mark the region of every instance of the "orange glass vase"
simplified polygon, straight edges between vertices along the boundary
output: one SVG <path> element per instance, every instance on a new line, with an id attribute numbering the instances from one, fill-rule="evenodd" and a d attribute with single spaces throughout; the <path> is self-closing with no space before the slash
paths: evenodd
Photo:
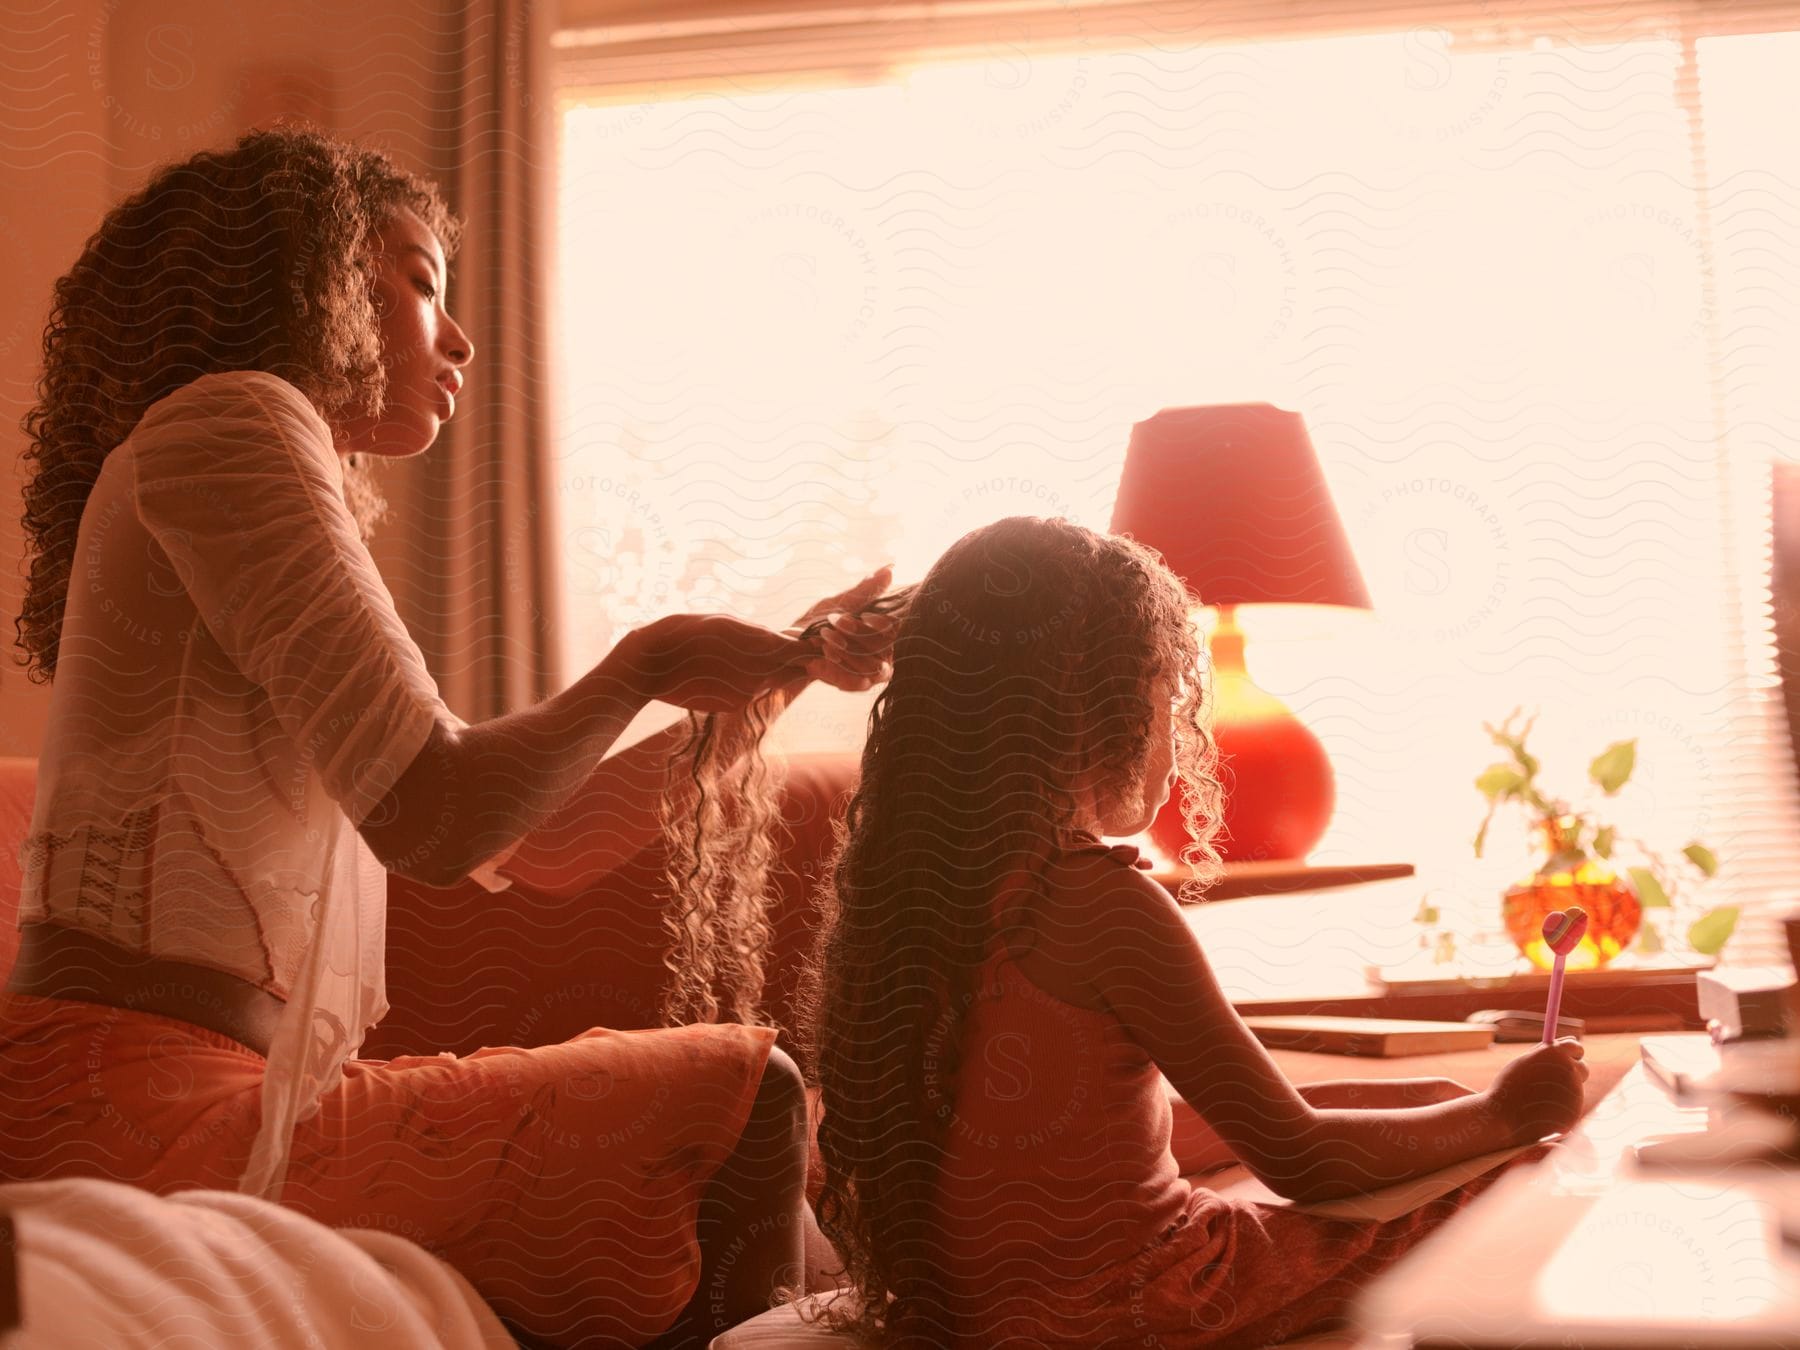
<path id="1" fill-rule="evenodd" d="M 1542 923 L 1548 914 L 1579 905 L 1588 916 L 1587 930 L 1578 946 L 1566 956 L 1565 967 L 1568 971 L 1603 968 L 1635 940 L 1642 921 L 1642 908 L 1631 884 L 1600 860 L 1590 858 L 1574 867 L 1543 867 L 1503 893 L 1503 918 L 1509 935 L 1522 954 L 1540 969 L 1552 969 L 1554 956 L 1542 939 Z M 1576 823 L 1569 818 L 1539 823 L 1538 830 L 1548 858 L 1560 853 L 1567 833 Z"/>

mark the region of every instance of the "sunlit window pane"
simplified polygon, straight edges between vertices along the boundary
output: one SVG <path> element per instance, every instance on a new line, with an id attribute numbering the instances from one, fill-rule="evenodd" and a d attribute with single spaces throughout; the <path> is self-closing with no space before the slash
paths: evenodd
<path id="1" fill-rule="evenodd" d="M 1340 806 L 1316 861 L 1407 858 L 1490 887 L 1523 859 L 1504 851 L 1479 870 L 1468 853 L 1482 803 L 1470 783 L 1492 751 L 1480 723 L 1536 705 L 1548 774 L 1577 792 L 1590 757 L 1610 739 L 1641 737 L 1640 771 L 1619 808 L 1652 837 L 1730 836 L 1728 745 L 1744 669 L 1741 625 L 1719 598 L 1738 583 L 1744 510 L 1717 421 L 1692 127 L 1677 94 L 1681 52 L 1672 39 L 1477 47 L 1425 26 L 1405 33 L 1251 46 L 1033 53 L 1028 41 L 894 70 L 883 84 L 571 108 L 564 118 L 562 248 L 565 548 L 576 668 L 586 668 L 627 626 L 672 609 L 717 607 L 775 624 L 888 559 L 913 580 L 965 530 L 1008 513 L 1058 514 L 1105 529 L 1131 423 L 1165 406 L 1267 399 L 1305 414 L 1377 609 L 1371 616 L 1245 613 L 1253 673 L 1315 726 L 1338 765 Z M 780 727 L 785 749 L 852 748 L 868 701 L 820 692 Z M 1783 62 L 1764 44 L 1760 79 Z"/>

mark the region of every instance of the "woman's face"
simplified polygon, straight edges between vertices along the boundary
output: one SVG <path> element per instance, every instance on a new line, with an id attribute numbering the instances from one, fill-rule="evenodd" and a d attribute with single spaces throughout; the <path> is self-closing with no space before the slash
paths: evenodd
<path id="1" fill-rule="evenodd" d="M 385 408 L 379 416 L 358 418 L 339 429 L 335 438 L 339 454 L 364 453 L 400 458 L 423 452 L 436 440 L 441 424 L 455 414 L 455 399 L 463 384 L 462 369 L 472 359 L 472 344 L 446 310 L 447 277 L 443 249 L 437 237 L 413 212 L 403 209 L 391 217 L 381 232 L 375 294 L 387 381 Z"/>

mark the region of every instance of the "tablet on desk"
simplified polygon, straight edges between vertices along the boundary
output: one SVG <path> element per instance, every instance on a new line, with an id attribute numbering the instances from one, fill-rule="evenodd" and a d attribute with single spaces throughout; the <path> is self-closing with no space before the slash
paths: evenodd
<path id="1" fill-rule="evenodd" d="M 1790 1202 L 1779 1179 L 1721 1173 L 1618 1182 L 1596 1194 L 1558 1193 L 1529 1172 L 1508 1175 L 1365 1293 L 1359 1309 L 1361 1325 L 1372 1334 L 1409 1339 L 1413 1347 L 1643 1347 L 1702 1346 L 1724 1350 L 1800 1345 L 1800 1264 L 1782 1242 L 1780 1215 Z"/>

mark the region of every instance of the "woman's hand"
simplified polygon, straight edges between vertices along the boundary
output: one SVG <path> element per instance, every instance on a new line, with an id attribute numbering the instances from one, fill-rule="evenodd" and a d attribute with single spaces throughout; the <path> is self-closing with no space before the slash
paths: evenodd
<path id="1" fill-rule="evenodd" d="M 734 712 L 767 690 L 805 678 L 810 666 L 820 660 L 818 640 L 805 641 L 756 625 L 718 614 L 679 614 L 663 617 L 629 633 L 625 642 L 630 664 L 646 697 L 702 713 Z"/>
<path id="2" fill-rule="evenodd" d="M 893 634 L 897 621 L 888 615 L 857 613 L 885 592 L 892 582 L 892 568 L 886 565 L 851 588 L 825 598 L 809 608 L 787 632 L 794 637 L 826 619 L 816 636 L 804 640 L 819 653 L 805 668 L 806 676 L 851 692 L 864 691 L 892 675 Z"/>
<path id="3" fill-rule="evenodd" d="M 1493 1112 L 1513 1129 L 1516 1143 L 1532 1144 L 1549 1134 L 1567 1131 L 1579 1121 L 1584 1103 L 1584 1084 L 1590 1071 L 1582 1061 L 1584 1050 L 1579 1040 L 1563 1037 L 1550 1046 L 1538 1045 L 1502 1066 L 1485 1094 Z"/>
<path id="4" fill-rule="evenodd" d="M 623 644 L 644 696 L 702 713 L 732 712 L 761 694 L 780 687 L 793 696 L 812 678 L 857 693 L 890 677 L 895 619 L 877 613 L 859 617 L 855 613 L 884 593 L 891 581 L 891 568 L 884 567 L 851 588 L 817 602 L 784 633 L 718 614 L 679 614 L 664 617 L 631 632 Z M 812 635 L 800 636 L 809 626 L 818 628 Z"/>

